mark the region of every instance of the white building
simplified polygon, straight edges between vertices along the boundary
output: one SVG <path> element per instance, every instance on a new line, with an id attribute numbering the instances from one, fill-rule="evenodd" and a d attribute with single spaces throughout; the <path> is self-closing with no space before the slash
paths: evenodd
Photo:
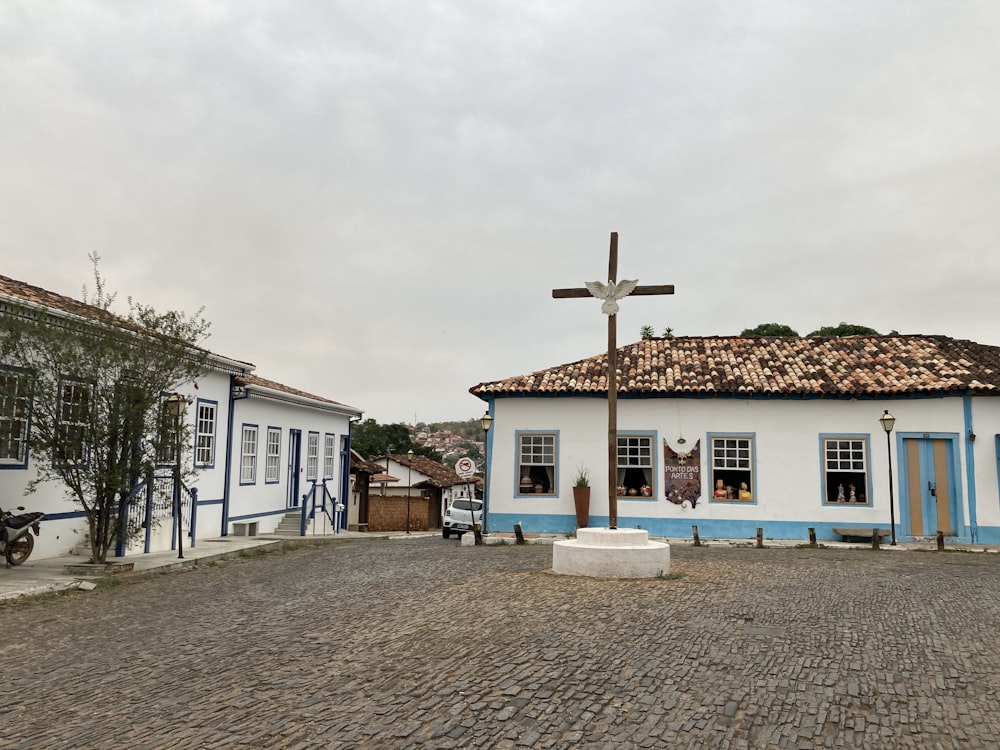
<path id="1" fill-rule="evenodd" d="M 893 516 L 899 540 L 927 539 L 941 530 L 951 541 L 1000 543 L 1000 348 L 935 335 L 817 339 L 761 338 L 681 338 L 644 340 L 617 350 L 619 387 L 615 479 L 619 527 L 642 527 L 653 535 L 688 537 L 696 524 L 702 537 L 749 538 L 761 527 L 768 538 L 804 539 L 812 527 L 820 538 L 839 538 L 835 528 L 889 528 Z M 526 532 L 570 532 L 576 523 L 571 488 L 578 468 L 590 469 L 592 492 L 590 526 L 608 524 L 607 355 L 601 355 L 549 369 L 476 386 L 469 390 L 487 403 L 494 420 L 489 434 L 488 509 L 490 530 L 510 529 L 518 521 Z M 889 438 L 879 420 L 887 410 L 896 420 Z M 894 502 L 890 513 L 890 475 Z"/>
<path id="2" fill-rule="evenodd" d="M 304 527 L 309 521 L 324 528 L 346 528 L 346 515 L 338 512 L 348 496 L 350 425 L 363 414 L 359 409 L 257 377 L 252 364 L 210 353 L 208 372 L 195 383 L 178 384 L 176 389 L 186 405 L 185 422 L 192 427 L 193 445 L 183 464 L 193 467 L 193 476 L 184 482 L 181 543 L 186 546 L 235 532 L 262 533 L 273 531 L 288 512 L 297 513 Z M 35 558 L 54 557 L 85 546 L 86 522 L 81 507 L 67 499 L 65 489 L 59 482 L 46 482 L 26 498 L 23 491 L 37 475 L 34 459 L 25 441 L 6 441 L 0 460 L 0 507 L 24 506 L 47 514 L 33 552 Z M 138 531 L 127 553 L 177 548 L 177 526 L 172 506 L 172 475 L 169 467 L 160 467 L 152 482 L 137 482 L 135 510 L 130 516 L 130 528 Z M 88 316 L 88 305 L 0 275 L 0 306 L 30 304 L 58 315 Z M 26 435 L 30 425 L 30 412 L 8 398 L 0 401 L 0 420 L 6 432 Z"/>

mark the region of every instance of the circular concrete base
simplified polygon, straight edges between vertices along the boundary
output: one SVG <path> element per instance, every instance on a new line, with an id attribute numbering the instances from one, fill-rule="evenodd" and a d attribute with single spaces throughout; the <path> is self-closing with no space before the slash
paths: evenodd
<path id="1" fill-rule="evenodd" d="M 639 529 L 614 529 L 585 527 L 577 529 L 577 539 L 554 542 L 553 548 L 553 572 L 558 574 L 608 578 L 649 578 L 669 574 L 670 557 L 669 544 L 649 541 L 647 531 Z"/>

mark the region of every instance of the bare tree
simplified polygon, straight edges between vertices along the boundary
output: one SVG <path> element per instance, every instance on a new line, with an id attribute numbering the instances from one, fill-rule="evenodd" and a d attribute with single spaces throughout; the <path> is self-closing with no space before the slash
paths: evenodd
<path id="1" fill-rule="evenodd" d="M 27 410 L 27 421 L 7 420 L 8 425 L 31 424 L 26 436 L 0 435 L 9 447 L 20 439 L 29 450 L 36 473 L 25 492 L 32 492 L 43 482 L 62 482 L 69 498 L 81 506 L 86 516 L 93 562 L 103 563 L 116 540 L 124 533 L 130 491 L 163 452 L 181 449 L 190 436 L 175 422 L 166 423 L 163 396 L 193 382 L 206 372 L 208 352 L 197 345 L 207 336 L 208 325 L 199 312 L 192 316 L 173 311 L 160 313 L 129 298 L 127 315 L 119 316 L 111 311 L 116 295 L 108 293 L 99 269 L 99 256 L 91 255 L 95 284 L 92 296 L 84 292 L 85 305 L 77 303 L 71 311 L 30 304 L 7 303 L 0 310 L 0 355 L 5 368 L 0 383 L 0 397 Z"/>

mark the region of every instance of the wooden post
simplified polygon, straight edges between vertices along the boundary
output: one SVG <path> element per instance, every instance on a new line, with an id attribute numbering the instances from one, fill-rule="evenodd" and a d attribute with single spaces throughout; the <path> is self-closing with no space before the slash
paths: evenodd
<path id="1" fill-rule="evenodd" d="M 514 524 L 514 531 L 516 539 L 516 544 L 522 545 L 525 544 L 525 540 L 520 523 L 516 523 L 518 524 Z"/>
<path id="2" fill-rule="evenodd" d="M 872 544 L 871 546 L 874 551 L 880 549 L 880 530 L 877 528 L 873 528 L 872 533 Z"/>
<path id="3" fill-rule="evenodd" d="M 756 534 L 756 548 L 760 549 L 764 548 L 763 539 L 763 528 L 758 527 Z"/>
<path id="4" fill-rule="evenodd" d="M 580 298 L 596 296 L 606 300 L 606 306 L 610 301 L 610 307 L 602 306 L 602 312 L 608 315 L 608 371 L 607 375 L 608 393 L 608 462 L 609 528 L 616 529 L 618 520 L 617 511 L 617 361 L 616 322 L 617 300 L 630 294 L 641 295 L 674 294 L 673 285 L 637 286 L 637 281 L 622 281 L 622 289 L 616 294 L 618 255 L 618 232 L 612 232 L 610 238 L 608 274 L 608 288 L 599 282 L 587 282 L 589 288 L 552 289 L 553 298 Z"/>
<path id="5" fill-rule="evenodd" d="M 944 535 L 943 531 L 938 530 L 936 535 L 937 551 L 944 551 Z"/>
<path id="6" fill-rule="evenodd" d="M 808 528 L 809 542 L 809 546 L 815 548 L 817 545 L 815 528 Z"/>
<path id="7" fill-rule="evenodd" d="M 698 529 L 697 525 L 692 525 L 693 546 L 698 547 L 702 546 L 700 540 Z"/>

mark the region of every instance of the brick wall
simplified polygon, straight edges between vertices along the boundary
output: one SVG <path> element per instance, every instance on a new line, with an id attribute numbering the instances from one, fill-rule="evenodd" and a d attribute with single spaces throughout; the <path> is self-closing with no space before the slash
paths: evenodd
<path id="1" fill-rule="evenodd" d="M 407 501 L 406 497 L 376 495 L 369 495 L 368 532 L 405 531 L 407 516 Z M 410 531 L 428 530 L 428 499 L 414 495 L 410 500 Z"/>

